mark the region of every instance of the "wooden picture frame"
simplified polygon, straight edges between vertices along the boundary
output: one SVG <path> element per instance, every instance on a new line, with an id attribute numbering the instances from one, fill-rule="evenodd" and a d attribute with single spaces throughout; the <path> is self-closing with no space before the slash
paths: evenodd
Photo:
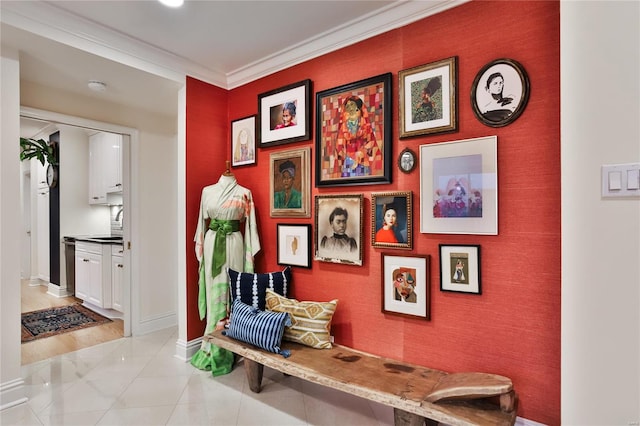
<path id="1" fill-rule="evenodd" d="M 270 154 L 270 217 L 310 217 L 311 213 L 310 206 L 311 191 L 310 180 L 310 147 L 276 152 Z"/>
<path id="2" fill-rule="evenodd" d="M 440 258 L 440 291 L 460 292 L 481 295 L 480 259 L 480 245 L 449 245 L 439 244 Z"/>
<path id="3" fill-rule="evenodd" d="M 259 94 L 258 99 L 260 147 L 272 146 L 311 139 L 311 80 L 307 79 L 273 90 Z"/>
<path id="4" fill-rule="evenodd" d="M 277 224 L 277 264 L 281 265 L 298 266 L 304 268 L 311 268 L 311 225 L 307 224 Z"/>
<path id="5" fill-rule="evenodd" d="M 382 313 L 414 318 L 419 318 L 430 320 L 430 255 L 399 256 L 382 253 Z"/>
<path id="6" fill-rule="evenodd" d="M 363 194 L 341 194 L 339 195 L 316 195 L 315 200 L 315 246 L 314 250 L 315 260 L 326 262 L 338 263 L 361 266 L 363 262 Z"/>
<path id="7" fill-rule="evenodd" d="M 451 57 L 442 60 L 400 71 L 398 75 L 399 81 L 399 126 L 400 138 L 404 138 L 422 135 L 452 132 L 457 130 L 457 57 Z"/>
<path id="8" fill-rule="evenodd" d="M 231 121 L 231 146 L 232 160 L 231 165 L 234 167 L 255 164 L 257 159 L 256 142 L 256 115 L 250 116 Z"/>
<path id="9" fill-rule="evenodd" d="M 391 182 L 391 133 L 392 129 L 391 116 L 391 87 L 392 73 L 380 75 L 316 93 L 316 187 L 368 184 L 383 184 Z"/>
<path id="10" fill-rule="evenodd" d="M 497 160 L 497 136 L 485 137 L 424 145 L 420 145 L 420 186 L 421 196 L 420 233 L 498 235 L 498 183 Z"/>
<path id="11" fill-rule="evenodd" d="M 474 79 L 471 91 L 471 103 L 474 113 L 479 121 L 490 127 L 502 127 L 511 123 L 521 115 L 525 108 L 529 98 L 530 85 L 528 76 L 523 66 L 513 59 L 501 58 L 492 61 L 482 67 Z"/>
<path id="12" fill-rule="evenodd" d="M 412 228 L 412 191 L 404 191 L 402 192 L 383 192 L 371 194 L 371 246 L 379 248 L 388 248 L 409 249 L 413 249 Z M 391 223 L 384 223 L 387 217 L 392 219 Z"/>
<path id="13" fill-rule="evenodd" d="M 418 162 L 416 154 L 414 151 L 408 148 L 404 148 L 399 155 L 397 163 L 400 171 L 407 174 L 411 172 L 415 169 Z"/>

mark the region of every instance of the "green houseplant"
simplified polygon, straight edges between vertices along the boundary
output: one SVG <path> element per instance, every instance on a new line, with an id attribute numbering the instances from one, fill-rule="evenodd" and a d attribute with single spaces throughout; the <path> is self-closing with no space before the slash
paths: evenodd
<path id="1" fill-rule="evenodd" d="M 20 137 L 20 144 L 21 148 L 20 153 L 20 157 L 21 161 L 36 158 L 45 167 L 45 162 L 49 164 L 46 171 L 46 176 L 47 182 L 50 188 L 57 186 L 58 178 L 58 170 L 57 147 L 55 143 L 49 143 L 42 139 L 37 140 L 30 138 L 24 138 Z"/>

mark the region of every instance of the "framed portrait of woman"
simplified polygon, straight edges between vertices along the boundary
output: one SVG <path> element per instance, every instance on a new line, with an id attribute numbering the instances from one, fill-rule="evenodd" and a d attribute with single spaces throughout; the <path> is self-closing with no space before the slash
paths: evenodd
<path id="1" fill-rule="evenodd" d="M 311 138 L 311 106 L 310 102 L 311 90 L 311 80 L 308 79 L 276 89 L 258 95 L 259 127 L 259 146 L 262 147 L 278 145 L 307 140 Z"/>
<path id="2" fill-rule="evenodd" d="M 250 116 L 231 121 L 231 146 L 232 160 L 231 164 L 235 167 L 240 166 L 254 164 L 256 163 L 256 115 Z"/>
<path id="3" fill-rule="evenodd" d="M 362 266 L 363 262 L 363 194 L 341 194 L 337 195 L 315 195 L 315 240 L 314 259 L 319 261 Z"/>
<path id="4" fill-rule="evenodd" d="M 316 93 L 316 178 L 315 183 L 316 187 L 367 184 L 382 184 L 391 182 L 391 133 L 392 129 L 391 116 L 391 72 Z"/>
<path id="5" fill-rule="evenodd" d="M 523 66 L 513 59 L 501 58 L 487 64 L 479 71 L 474 80 L 471 91 L 471 103 L 473 111 L 479 121 L 490 127 L 502 127 L 511 123 L 521 115 L 525 108 L 529 98 L 530 85 L 528 76 Z"/>
<path id="6" fill-rule="evenodd" d="M 405 192 L 383 192 L 371 194 L 371 243 L 373 247 L 384 248 L 412 249 L 412 191 Z"/>
<path id="7" fill-rule="evenodd" d="M 271 153 L 270 158 L 270 209 L 271 217 L 310 217 L 310 148 L 296 149 Z"/>

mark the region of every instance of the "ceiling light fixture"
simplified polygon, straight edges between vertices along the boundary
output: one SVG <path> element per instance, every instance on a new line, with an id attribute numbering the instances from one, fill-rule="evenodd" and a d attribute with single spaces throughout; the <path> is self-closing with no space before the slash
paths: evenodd
<path id="1" fill-rule="evenodd" d="M 88 87 L 93 91 L 98 92 L 102 92 L 106 91 L 106 84 L 103 82 L 95 80 L 90 80 L 88 83 Z"/>
<path id="2" fill-rule="evenodd" d="M 176 8 L 182 6 L 184 2 L 184 0 L 157 0 L 164 5 L 169 7 Z"/>

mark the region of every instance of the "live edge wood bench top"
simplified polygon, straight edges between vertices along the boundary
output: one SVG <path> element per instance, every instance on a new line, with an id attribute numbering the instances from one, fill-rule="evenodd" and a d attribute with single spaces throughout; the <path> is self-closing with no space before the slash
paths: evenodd
<path id="1" fill-rule="evenodd" d="M 332 349 L 316 349 L 290 342 L 283 342 L 283 347 L 290 350 L 291 354 L 288 358 L 262 350 L 254 346 L 222 335 L 221 330 L 205 335 L 205 339 L 218 346 L 244 357 L 246 373 L 253 391 L 260 392 L 263 365 L 289 375 L 336 389 L 389 406 L 394 407 L 396 424 L 419 424 L 421 418 L 427 419 L 427 424 L 445 423 L 451 425 L 514 425 L 516 416 L 516 399 L 511 380 L 503 376 L 484 373 L 449 373 L 369 354 L 336 344 Z"/>

